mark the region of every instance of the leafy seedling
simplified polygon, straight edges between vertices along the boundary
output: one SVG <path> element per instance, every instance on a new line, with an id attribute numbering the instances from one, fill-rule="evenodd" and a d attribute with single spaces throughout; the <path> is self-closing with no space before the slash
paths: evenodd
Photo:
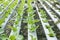
<path id="1" fill-rule="evenodd" d="M 55 23 L 56 24 L 60 23 L 60 19 Z"/>
<path id="2" fill-rule="evenodd" d="M 40 26 L 31 26 L 31 28 L 29 28 L 31 32 L 33 32 Z"/>
<path id="3" fill-rule="evenodd" d="M 36 38 L 31 35 L 29 36 L 31 36 L 31 40 L 36 40 Z"/>
<path id="4" fill-rule="evenodd" d="M 48 22 L 48 20 L 44 19 L 43 20 L 44 23 Z"/>
<path id="5" fill-rule="evenodd" d="M 47 30 L 49 28 L 51 27 L 48 25 L 46 25 Z"/>
<path id="6" fill-rule="evenodd" d="M 0 28 L 0 34 L 4 32 L 4 29 Z"/>
<path id="7" fill-rule="evenodd" d="M 3 40 L 9 39 L 8 38 L 6 34 L 5 34 L 0 34 L 0 38 Z"/>
<path id="8" fill-rule="evenodd" d="M 9 28 L 15 32 L 17 31 L 17 28 L 16 27 L 8 26 Z"/>
<path id="9" fill-rule="evenodd" d="M 15 35 L 12 35 L 8 38 L 11 40 L 15 40 L 16 39 Z"/>
<path id="10" fill-rule="evenodd" d="M 48 34 L 50 37 L 54 37 L 56 35 L 54 33 L 50 33 Z"/>
<path id="11" fill-rule="evenodd" d="M 24 39 L 23 35 L 18 35 L 17 38 L 17 40 L 24 40 Z"/>

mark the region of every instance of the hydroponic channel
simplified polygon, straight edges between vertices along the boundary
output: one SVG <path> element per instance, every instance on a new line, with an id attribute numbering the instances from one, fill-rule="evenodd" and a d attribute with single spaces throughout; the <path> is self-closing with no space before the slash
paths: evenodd
<path id="1" fill-rule="evenodd" d="M 0 40 L 60 40 L 60 0 L 0 0 Z"/>

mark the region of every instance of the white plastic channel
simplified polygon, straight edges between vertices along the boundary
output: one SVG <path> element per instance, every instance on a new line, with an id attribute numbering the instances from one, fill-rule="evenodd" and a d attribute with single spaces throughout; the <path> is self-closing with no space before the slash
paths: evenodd
<path id="1" fill-rule="evenodd" d="M 45 1 L 45 3 L 46 3 L 57 13 L 60 17 L 60 13 L 58 9 L 57 11 L 49 2 Z"/>
<path id="2" fill-rule="evenodd" d="M 57 40 L 56 36 L 52 37 L 51 37 L 47 34 L 49 34 L 49 32 L 45 25 L 49 25 L 48 21 L 47 23 L 44 23 L 42 20 L 44 19 L 40 16 L 42 16 L 38 11 L 37 5 L 36 7 L 37 11 L 42 24 L 45 34 L 47 38 L 47 40 Z"/>
<path id="3" fill-rule="evenodd" d="M 47 0 L 51 3 L 49 4 L 52 4 L 53 6 L 54 2 L 52 1 Z M 60 5 L 56 4 L 55 6 L 60 9 Z"/>
<path id="4" fill-rule="evenodd" d="M 15 31 L 14 33 L 12 29 L 9 37 L 12 35 L 14 35 L 18 36 L 21 28 L 21 24 L 23 13 L 20 20 L 20 22 L 19 20 L 17 27 L 14 23 L 14 27 L 18 28 L 17 29 L 16 33 Z M 14 19 L 17 20 L 17 19 L 18 18 Z M 17 39 L 17 38 L 16 37 L 16 39 Z"/>
<path id="5" fill-rule="evenodd" d="M 11 13 L 8 17 L 9 18 L 6 18 L 4 23 L 2 23 L 2 29 L 4 29 L 7 23 L 11 18 L 11 15 L 12 17 L 15 13 L 14 12 L 17 6 L 18 6 L 18 2 L 17 4 L 14 8 Z"/>
<path id="6" fill-rule="evenodd" d="M 35 39 L 38 40 L 37 37 L 36 31 L 32 32 L 31 33 L 29 28 L 32 26 L 28 23 L 28 40 L 32 40 L 31 37 L 32 34 L 33 38 L 37 38 Z M 36 5 L 35 4 L 35 3 L 31 5 L 32 6 Z M 29 14 L 28 12 L 28 16 L 29 18 Z M 33 20 L 34 20 L 34 19 L 33 18 Z"/>
<path id="7" fill-rule="evenodd" d="M 9 38 L 10 36 L 16 34 L 14 35 L 18 36 L 21 28 L 21 23 L 23 16 L 23 12 L 21 15 L 20 22 L 19 20 L 18 24 L 16 28 L 18 29 L 16 30 L 18 31 L 14 32 L 13 31 L 12 29 L 10 35 Z M 17 20 L 18 19 L 16 14 L 16 19 L 14 20 Z M 19 38 L 15 39 L 17 40 Z M 16 25 L 13 26 L 15 27 Z M 20 1 L 21 0 L 19 0 L 19 1 Z M 17 12 L 17 14 L 18 14 L 18 13 Z"/>
<path id="8" fill-rule="evenodd" d="M 28 30 L 28 40 L 31 40 L 31 36 L 32 34 L 33 38 L 36 38 L 36 40 L 37 40 L 37 37 L 36 31 L 32 32 L 31 33 L 29 28 Z M 32 27 L 30 26 L 32 25 L 28 24 L 28 28 Z"/>
<path id="9" fill-rule="evenodd" d="M 54 18 L 54 17 L 51 13 L 49 9 L 48 10 L 44 4 L 42 4 L 42 5 L 46 11 L 53 21 L 55 24 L 59 19 L 58 18 Z M 56 24 L 59 30 L 60 30 L 60 23 L 59 23 L 57 24 Z"/>
<path id="10" fill-rule="evenodd" d="M 0 14 L 0 16 L 3 12 L 4 11 L 8 9 L 8 8 L 12 3 L 13 2 L 15 1 L 13 0 L 8 4 L 9 5 L 5 8 L 4 8 Z"/>
<path id="11" fill-rule="evenodd" d="M 60 9 L 60 5 L 57 5 L 56 3 L 56 7 Z"/>
<path id="12" fill-rule="evenodd" d="M 7 11 L 9 7 L 12 3 L 13 2 L 15 1 L 13 0 L 11 0 L 13 1 L 9 3 L 9 4 L 0 14 L 1 15 L 0 18 L 2 18 L 5 13 L 4 11 Z"/>

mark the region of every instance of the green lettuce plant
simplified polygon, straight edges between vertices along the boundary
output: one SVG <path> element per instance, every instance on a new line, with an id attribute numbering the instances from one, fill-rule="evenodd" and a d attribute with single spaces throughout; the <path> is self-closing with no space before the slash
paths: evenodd
<path id="1" fill-rule="evenodd" d="M 39 26 L 32 25 L 31 28 L 29 28 L 31 32 L 37 31 L 36 30 Z"/>
<path id="2" fill-rule="evenodd" d="M 4 40 L 8 39 L 7 35 L 5 34 L 0 34 L 0 39 Z"/>
<path id="3" fill-rule="evenodd" d="M 50 37 L 54 37 L 56 35 L 54 33 L 50 33 L 48 34 Z"/>
<path id="4" fill-rule="evenodd" d="M 55 35 L 54 31 L 50 28 L 52 27 L 48 25 L 46 25 L 47 30 L 48 28 L 49 34 L 47 34 L 51 37 L 54 37 Z"/>
<path id="5" fill-rule="evenodd" d="M 31 40 L 36 40 L 36 38 L 31 35 L 29 36 L 31 36 Z"/>

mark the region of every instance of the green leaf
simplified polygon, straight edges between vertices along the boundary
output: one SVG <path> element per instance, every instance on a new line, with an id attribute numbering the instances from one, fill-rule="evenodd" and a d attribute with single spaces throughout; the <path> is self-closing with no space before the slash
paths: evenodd
<path id="1" fill-rule="evenodd" d="M 15 27 L 14 26 L 12 30 L 15 32 L 17 31 L 17 28 Z"/>
<path id="2" fill-rule="evenodd" d="M 3 33 L 4 31 L 5 30 L 0 28 L 0 33 Z"/>
<path id="3" fill-rule="evenodd" d="M 24 40 L 24 39 L 23 35 L 18 35 L 17 38 L 17 40 Z"/>
<path id="4" fill-rule="evenodd" d="M 8 38 L 11 40 L 15 40 L 16 39 L 15 35 L 12 35 Z"/>
<path id="5" fill-rule="evenodd" d="M 35 23 L 41 21 L 37 19 L 33 21 Z"/>
<path id="6" fill-rule="evenodd" d="M 43 20 L 44 23 L 48 22 L 48 20 L 44 19 Z"/>
<path id="7" fill-rule="evenodd" d="M 32 24 L 31 28 L 29 28 L 31 32 L 33 32 L 40 26 L 33 26 Z"/>
<path id="8" fill-rule="evenodd" d="M 50 37 L 54 37 L 56 35 L 54 33 L 50 33 L 48 34 Z"/>
<path id="9" fill-rule="evenodd" d="M 4 40 L 8 39 L 7 35 L 5 34 L 0 34 L 0 39 Z"/>
<path id="10" fill-rule="evenodd" d="M 36 40 L 36 38 L 31 35 L 29 36 L 31 36 L 31 40 Z"/>
<path id="11" fill-rule="evenodd" d="M 48 28 L 52 28 L 48 25 L 46 25 L 47 30 Z"/>
<path id="12" fill-rule="evenodd" d="M 17 31 L 17 28 L 12 26 L 9 26 L 8 24 L 8 28 L 9 28 L 15 32 Z"/>
<path id="13" fill-rule="evenodd" d="M 14 24 L 18 24 L 18 20 L 14 22 L 16 23 Z"/>

